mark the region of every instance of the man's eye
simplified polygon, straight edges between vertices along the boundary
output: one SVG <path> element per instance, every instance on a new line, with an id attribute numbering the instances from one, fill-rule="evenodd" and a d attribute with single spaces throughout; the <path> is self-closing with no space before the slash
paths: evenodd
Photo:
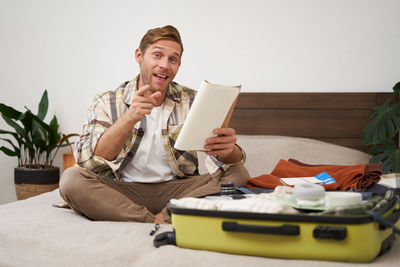
<path id="1" fill-rule="evenodd" d="M 159 53 L 154 53 L 154 57 L 159 58 L 161 57 L 161 54 Z"/>
<path id="2" fill-rule="evenodd" d="M 176 63 L 177 61 L 177 59 L 173 57 L 169 59 L 171 63 Z"/>

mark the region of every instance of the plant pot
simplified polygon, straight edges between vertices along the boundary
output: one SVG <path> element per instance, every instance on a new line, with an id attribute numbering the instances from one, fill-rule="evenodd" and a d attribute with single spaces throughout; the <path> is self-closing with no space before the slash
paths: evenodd
<path id="1" fill-rule="evenodd" d="M 14 179 L 17 198 L 19 200 L 25 199 L 31 197 L 47 192 L 52 191 L 58 188 L 59 183 L 60 171 L 58 167 L 52 167 L 44 169 L 36 169 L 32 168 L 16 167 L 14 170 Z"/>
<path id="2" fill-rule="evenodd" d="M 68 168 L 74 166 L 76 163 L 74 156 L 72 152 L 67 152 L 63 154 L 63 171 L 64 171 Z"/>

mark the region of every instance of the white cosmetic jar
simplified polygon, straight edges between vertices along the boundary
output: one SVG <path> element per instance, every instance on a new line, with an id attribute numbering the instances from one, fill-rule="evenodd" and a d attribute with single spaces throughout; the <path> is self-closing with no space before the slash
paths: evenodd
<path id="1" fill-rule="evenodd" d="M 343 192 L 327 192 L 325 196 L 325 206 L 330 207 L 346 207 L 351 206 L 358 205 L 362 203 L 362 194 L 358 192 L 347 192 L 341 191 Z"/>
<path id="2" fill-rule="evenodd" d="M 325 190 L 323 186 L 316 184 L 306 183 L 304 184 L 298 184 L 294 186 L 293 193 L 293 197 L 297 199 L 297 200 L 301 199 L 302 200 L 313 200 L 323 198 L 325 195 Z"/>

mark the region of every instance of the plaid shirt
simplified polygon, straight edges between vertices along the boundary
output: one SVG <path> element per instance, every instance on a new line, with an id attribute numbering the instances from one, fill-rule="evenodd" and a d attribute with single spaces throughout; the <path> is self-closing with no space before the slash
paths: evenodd
<path id="1" fill-rule="evenodd" d="M 137 84 L 138 76 L 135 79 L 124 83 L 114 91 L 110 91 L 97 95 L 93 103 L 88 110 L 87 121 L 83 128 L 83 132 L 75 149 L 75 157 L 79 165 L 91 170 L 104 177 L 121 179 L 121 171 L 135 155 L 140 143 L 146 129 L 146 117 L 136 124 L 131 134 L 125 143 L 122 149 L 115 159 L 111 161 L 104 159 L 93 154 L 97 143 L 102 134 L 126 112 L 131 103 L 133 94 L 137 89 Z M 165 154 L 171 168 L 173 174 L 178 178 L 183 178 L 199 174 L 198 169 L 198 160 L 196 151 L 182 151 L 174 149 L 174 145 L 192 103 L 197 92 L 173 82 L 169 86 L 162 112 L 162 134 Z M 218 160 L 212 156 L 207 156 L 205 165 L 208 171 L 213 176 L 217 176 L 233 164 L 226 164 Z"/>

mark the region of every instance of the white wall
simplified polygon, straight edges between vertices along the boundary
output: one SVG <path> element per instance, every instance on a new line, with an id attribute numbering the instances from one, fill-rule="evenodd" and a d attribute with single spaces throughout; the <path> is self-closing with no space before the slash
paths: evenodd
<path id="1" fill-rule="evenodd" d="M 132 54 L 148 28 L 172 24 L 180 30 L 185 48 L 182 65 L 176 81 L 196 89 L 204 78 L 216 83 L 231 84 L 242 83 L 244 92 L 292 92 L 296 91 L 339 92 L 379 92 L 390 91 L 395 82 L 400 81 L 400 15 L 400 1 L 393 0 L 226 0 L 178 1 L 154 0 L 150 1 L 118 0 L 99 1 L 77 0 L 0 0 L 0 101 L 19 109 L 27 106 L 35 110 L 44 89 L 48 89 L 50 102 L 49 115 L 56 114 L 62 130 L 67 133 L 80 131 L 87 107 L 96 93 L 115 88 L 122 82 L 133 78 L 139 71 Z M 0 154 L 0 204 L 15 200 L 13 185 L 13 170 L 17 160 Z M 6 127 L 2 120 L 0 128 Z M 60 153 L 57 163 L 60 167 Z"/>

